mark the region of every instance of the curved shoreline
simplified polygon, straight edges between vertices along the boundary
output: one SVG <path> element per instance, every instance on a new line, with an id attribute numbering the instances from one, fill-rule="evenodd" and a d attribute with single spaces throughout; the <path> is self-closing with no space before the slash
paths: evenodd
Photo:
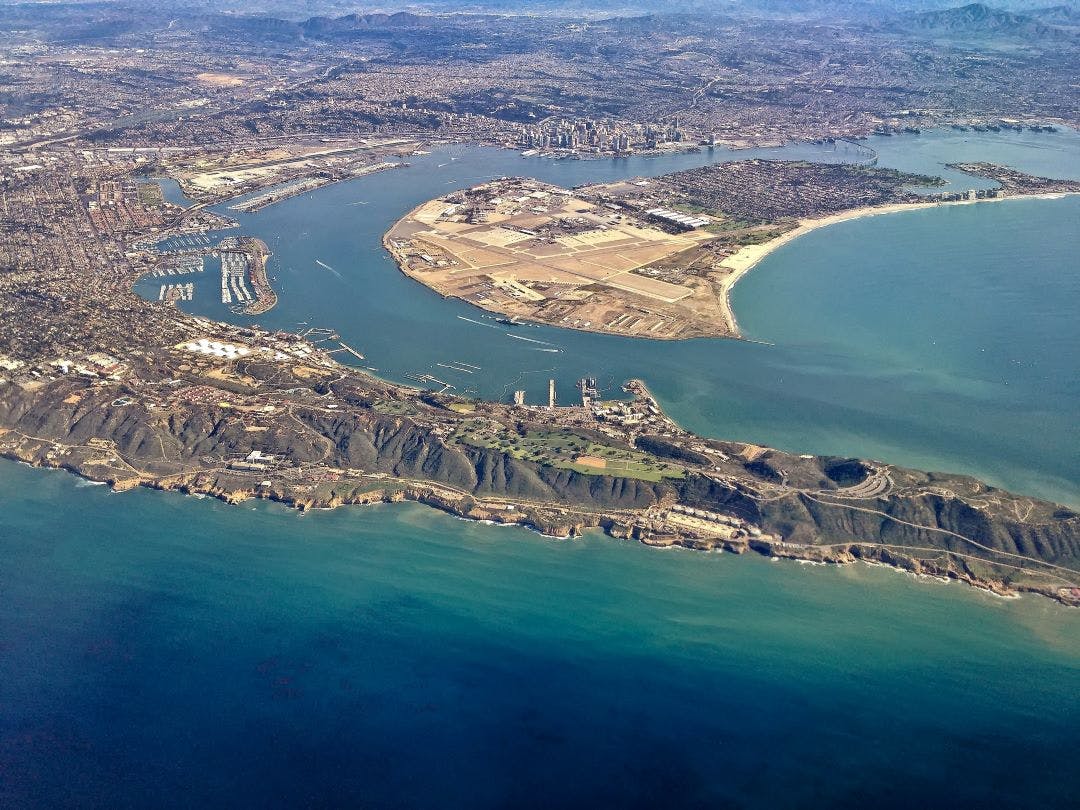
<path id="1" fill-rule="evenodd" d="M 1050 192 L 1033 194 L 1020 194 L 970 200 L 956 200 L 903 203 L 857 208 L 824 217 L 801 220 L 795 228 L 766 243 L 747 246 L 721 261 L 719 266 L 733 270 L 721 283 L 724 317 L 736 339 L 746 339 L 739 327 L 731 300 L 732 291 L 736 284 L 769 255 L 781 247 L 813 231 L 835 224 L 873 216 L 942 207 L 1006 202 L 1011 200 L 1058 199 L 1076 195 L 1080 192 Z"/>
<path id="2" fill-rule="evenodd" d="M 381 237 L 382 246 L 402 274 L 446 299 L 454 299 L 468 303 L 483 312 L 517 318 L 523 321 L 553 328 L 639 339 L 673 341 L 702 337 L 716 339 L 730 339 L 772 345 L 765 341 L 746 337 L 740 328 L 731 298 L 734 287 L 765 258 L 780 248 L 811 232 L 835 224 L 874 216 L 943 207 L 1005 202 L 1010 200 L 1057 199 L 1075 195 L 1080 192 L 1056 191 L 1041 193 L 1023 193 L 974 199 L 914 201 L 856 208 L 821 217 L 800 220 L 794 228 L 765 243 L 745 246 L 723 259 L 714 267 L 731 271 L 719 282 L 720 292 L 717 298 L 725 332 L 682 337 L 646 336 L 627 335 L 601 328 L 560 325 L 522 315 L 484 307 L 454 293 L 437 288 L 406 269 L 405 255 L 391 244 L 390 235 L 399 224 L 425 207 L 431 200 L 422 202 L 399 217 Z"/>

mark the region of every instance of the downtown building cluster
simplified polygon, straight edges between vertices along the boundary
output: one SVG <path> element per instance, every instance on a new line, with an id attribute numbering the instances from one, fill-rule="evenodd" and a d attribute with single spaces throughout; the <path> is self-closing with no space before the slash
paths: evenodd
<path id="1" fill-rule="evenodd" d="M 671 124 L 639 124 L 627 122 L 598 121 L 593 119 L 559 120 L 520 127 L 516 145 L 522 149 L 539 151 L 556 150 L 587 151 L 602 153 L 625 154 L 638 150 L 652 150 L 661 148 L 665 145 L 692 145 L 696 143 L 680 125 L 679 119 L 675 118 Z M 714 143 L 716 138 L 712 137 L 704 143 Z"/>

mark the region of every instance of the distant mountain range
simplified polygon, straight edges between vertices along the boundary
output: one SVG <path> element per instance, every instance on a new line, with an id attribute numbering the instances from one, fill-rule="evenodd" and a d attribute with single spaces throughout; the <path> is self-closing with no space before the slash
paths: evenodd
<path id="1" fill-rule="evenodd" d="M 952 4 L 949 0 L 669 0 L 660 4 L 654 0 L 162 0 L 152 5 L 160 12 L 219 13 L 277 16 L 299 21 L 313 17 L 392 17 L 403 11 L 422 13 L 464 13 L 539 14 L 548 13 L 596 15 L 708 13 L 764 15 L 779 17 L 839 17 L 848 19 L 949 11 Z M 1028 14 L 1049 23 L 1054 21 L 1044 14 L 1056 11 L 1064 13 L 1056 21 L 1065 24 L 1076 23 L 1077 0 L 1069 0 L 1052 8 L 1045 8 L 1055 0 L 994 0 L 993 8 L 1001 11 Z M 152 4 L 145 0 L 0 0 L 0 6 L 57 7 L 134 7 L 143 10 Z"/>
<path id="2" fill-rule="evenodd" d="M 681 0 L 661 5 L 643 0 L 427 0 L 386 3 L 386 8 L 410 8 L 406 11 L 340 14 L 358 6 L 370 8 L 376 4 L 341 0 L 161 0 L 153 17 L 137 14 L 129 0 L 62 0 L 58 2 L 0 0 L 4 19 L 0 27 L 36 29 L 46 20 L 65 23 L 64 34 L 56 38 L 67 41 L 94 41 L 137 31 L 152 30 L 169 18 L 182 27 L 265 37 L 277 42 L 392 35 L 396 30 L 432 31 L 446 24 L 433 14 L 457 13 L 546 16 L 551 15 L 621 17 L 623 26 L 637 30 L 674 15 L 703 18 L 715 16 L 816 21 L 867 27 L 875 31 L 954 40 L 1011 40 L 1029 43 L 1080 42 L 1080 4 L 1075 0 L 1043 7 L 1042 0 L 994 0 L 993 6 L 980 2 L 942 9 L 943 0 Z"/>
<path id="3" fill-rule="evenodd" d="M 1039 9 L 1029 14 L 1044 23 L 1071 26 L 1080 26 L 1080 6 L 1058 5 L 1052 7 Z"/>
<path id="4" fill-rule="evenodd" d="M 846 19 L 878 29 L 953 39 L 981 39 L 1002 38 L 1036 42 L 1049 42 L 1080 38 L 1080 11 L 1075 6 L 1061 5 L 1019 13 L 976 2 L 954 8 L 902 13 L 881 13 L 882 9 L 896 5 L 888 3 L 852 3 L 847 0 L 809 0 L 803 3 L 784 0 L 732 0 L 706 4 L 710 13 L 753 13 L 774 17 L 795 16 L 813 19 Z M 437 24 L 437 18 L 405 12 L 392 13 L 350 14 L 342 16 L 315 16 L 299 21 L 257 16 L 231 15 L 209 15 L 215 27 L 239 27 L 249 30 L 260 29 L 280 35 L 318 39 L 339 37 L 368 31 L 427 28 Z M 568 4 L 581 10 L 633 6 L 634 2 L 582 2 L 566 4 L 560 0 L 534 0 L 516 10 L 538 10 L 551 6 L 567 10 Z M 677 7 L 700 14 L 706 10 L 695 0 Z M 500 5 L 499 0 L 471 5 L 493 12 Z M 449 7 L 468 8 L 470 3 L 435 3 L 447 12 Z M 644 18 L 628 17 L 623 22 Z M 660 15 L 674 10 L 669 6 Z M 648 18 L 657 17 L 655 10 Z M 923 5 L 916 2 L 903 5 Z"/>
<path id="5" fill-rule="evenodd" d="M 1019 13 L 1002 10 L 977 2 L 955 8 L 921 13 L 900 18 L 895 27 L 914 32 L 922 32 L 937 36 L 990 38 L 1003 37 L 1033 41 L 1037 40 L 1050 41 L 1076 38 L 1080 24 L 1080 13 L 1074 8 L 1062 5 L 1025 13 Z"/>

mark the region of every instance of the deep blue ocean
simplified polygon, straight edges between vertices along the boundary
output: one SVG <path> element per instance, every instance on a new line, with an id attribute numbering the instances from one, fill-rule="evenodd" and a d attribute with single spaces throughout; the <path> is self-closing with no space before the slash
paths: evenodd
<path id="1" fill-rule="evenodd" d="M 579 541 L 552 541 L 523 529 L 469 524 L 415 504 L 299 514 L 274 505 L 240 506 L 148 491 L 114 494 L 69 476 L 5 463 L 0 480 L 5 529 L 0 586 L 0 806 L 16 808 L 89 807 L 782 807 L 1072 807 L 1080 784 L 1074 753 L 1080 718 L 1080 625 L 1077 614 L 1045 599 L 1002 600 L 956 584 L 917 579 L 883 568 L 814 566 L 749 557 L 654 549 L 593 534 Z"/>
<path id="2" fill-rule="evenodd" d="M 463 807 L 1072 807 L 1080 790 L 1074 753 L 1080 721 L 1080 613 L 1040 598 L 1004 600 L 961 586 L 862 565 L 841 568 L 645 547 L 600 536 L 556 542 L 522 529 L 471 524 L 413 504 L 299 514 L 264 502 L 239 506 L 147 490 L 115 494 L 69 475 L 0 463 L 0 807 Z M 323 189 L 238 219 L 270 244 L 281 304 L 259 321 L 270 327 L 332 326 L 392 380 L 450 358 L 484 367 L 458 388 L 491 398 L 524 386 L 537 398 L 548 375 L 566 389 L 583 373 L 597 374 L 613 392 L 627 376 L 642 376 L 683 424 L 711 435 L 760 441 L 803 452 L 850 453 L 974 474 L 1063 503 L 1080 504 L 1078 270 L 1080 211 L 1077 200 L 1017 201 L 880 216 L 816 231 L 773 254 L 736 287 L 735 310 L 748 335 L 772 345 L 727 341 L 639 342 L 530 326 L 525 334 L 562 346 L 562 354 L 535 354 L 490 325 L 471 307 L 441 298 L 402 276 L 378 246 L 383 230 L 410 207 L 445 190 L 502 174 L 533 174 L 564 184 L 661 172 L 731 155 L 706 153 L 654 160 L 545 162 L 502 151 L 449 148 L 409 159 L 413 166 Z M 881 163 L 924 172 L 951 160 L 998 160 L 1044 175 L 1080 176 L 1080 135 L 946 133 L 871 141 Z M 196 282 L 193 312 L 237 320 L 214 298 L 218 282 L 210 271 Z M 825 147 L 792 147 L 774 154 L 851 160 Z M 156 299 L 158 278 L 139 285 Z"/>

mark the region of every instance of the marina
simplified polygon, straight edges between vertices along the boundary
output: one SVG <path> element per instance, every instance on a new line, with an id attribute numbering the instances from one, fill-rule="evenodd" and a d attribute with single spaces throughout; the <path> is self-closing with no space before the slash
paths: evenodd
<path id="1" fill-rule="evenodd" d="M 204 260 L 202 255 L 184 255 L 179 258 L 176 274 L 181 275 L 196 273 L 200 273 L 204 271 Z"/>
<path id="2" fill-rule="evenodd" d="M 346 179 L 352 179 L 399 167 L 407 164 L 395 162 L 383 162 L 375 164 L 355 166 L 340 174 L 325 174 L 309 177 L 304 177 L 290 181 L 259 194 L 229 205 L 229 210 L 245 213 L 255 213 L 271 205 Z"/>
<path id="3" fill-rule="evenodd" d="M 190 275 L 204 272 L 204 255 L 201 251 L 196 253 L 182 253 L 174 255 L 167 255 L 161 266 L 154 270 L 151 275 L 157 277 Z"/>
<path id="4" fill-rule="evenodd" d="M 192 301 L 194 297 L 194 282 L 187 282 L 189 283 L 165 284 L 160 286 L 158 301 Z"/>
<path id="5" fill-rule="evenodd" d="M 222 251 L 220 255 L 221 269 L 221 301 L 225 304 L 244 304 L 254 300 L 254 296 L 248 288 L 246 282 L 248 260 L 244 254 L 230 251 Z"/>
<path id="6" fill-rule="evenodd" d="M 318 188 L 332 181 L 325 177 L 310 177 L 292 181 L 239 202 L 229 205 L 230 210 L 248 213 L 253 213 L 273 204 Z"/>

